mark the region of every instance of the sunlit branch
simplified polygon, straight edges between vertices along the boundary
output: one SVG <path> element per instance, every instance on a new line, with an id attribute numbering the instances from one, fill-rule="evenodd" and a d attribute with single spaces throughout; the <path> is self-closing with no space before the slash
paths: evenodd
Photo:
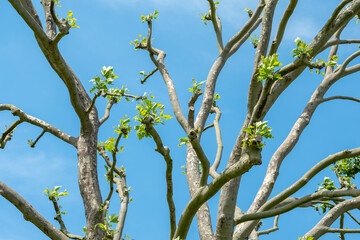
<path id="1" fill-rule="evenodd" d="M 356 58 L 356 57 L 360 56 L 360 50 L 358 51 L 357 51 L 349 56 L 343 63 L 343 64 L 339 66 L 339 68 L 335 70 L 335 72 L 339 71 L 339 74 L 343 73 L 346 68 L 350 62 Z"/>
<path id="2" fill-rule="evenodd" d="M 360 190 L 356 189 L 349 189 L 347 190 L 336 190 L 332 191 L 326 190 L 320 191 L 295 200 L 290 203 L 286 205 L 265 211 L 259 210 L 258 212 L 250 214 L 245 214 L 243 215 L 239 218 L 234 220 L 236 225 L 246 221 L 257 220 L 271 217 L 285 213 L 291 211 L 291 210 L 304 204 L 323 197 L 328 197 L 328 198 L 345 196 L 349 196 L 356 197 L 360 196 Z"/>
<path id="3" fill-rule="evenodd" d="M 353 233 L 357 233 L 360 232 L 358 229 L 354 230 L 346 231 L 348 229 L 340 229 L 334 230 L 330 228 L 333 222 L 345 212 L 360 207 L 360 197 L 355 197 L 357 198 L 353 198 L 345 200 L 345 201 L 340 203 L 328 211 L 324 217 L 307 233 L 306 232 L 305 237 L 313 237 L 315 240 L 322 236 L 330 231 L 331 232 Z"/>
<path id="4" fill-rule="evenodd" d="M 96 92 L 93 99 L 92 100 L 91 104 L 87 110 L 86 111 L 87 114 L 89 114 L 94 106 L 97 98 L 99 97 L 101 93 L 100 92 Z"/>
<path id="5" fill-rule="evenodd" d="M 258 237 L 259 236 L 262 235 L 269 234 L 278 230 L 279 230 L 278 223 L 279 215 L 277 215 L 276 217 L 275 215 L 274 223 L 273 227 L 269 229 L 257 232 Z"/>
<path id="6" fill-rule="evenodd" d="M 148 28 L 147 45 L 146 47 L 149 52 L 150 56 L 151 59 L 156 66 L 159 70 L 167 87 L 168 92 L 170 101 L 171 102 L 175 117 L 186 133 L 187 133 L 189 129 L 187 120 L 186 119 L 181 109 L 175 88 L 172 78 L 171 78 L 167 69 L 164 62 L 164 57 L 165 59 L 166 54 L 164 51 L 156 49 L 151 46 L 152 28 L 152 24 L 151 20 L 149 21 L 148 22 Z M 154 58 L 154 55 L 156 55 L 157 59 Z"/>
<path id="7" fill-rule="evenodd" d="M 213 0 L 208 0 L 208 2 L 210 6 L 210 11 L 209 11 L 214 30 L 216 34 L 218 48 L 220 55 L 224 47 L 223 46 L 222 33 L 222 29 L 220 20 L 216 15 L 216 8 L 214 3 Z"/>
<path id="8" fill-rule="evenodd" d="M 14 8 L 19 14 L 27 24 L 32 30 L 37 37 L 43 41 L 46 42 L 50 41 L 50 40 L 45 33 L 42 28 L 41 24 L 39 24 L 37 16 L 33 16 L 24 8 L 19 0 L 9 0 L 9 1 Z"/>
<path id="9" fill-rule="evenodd" d="M 270 56 L 277 52 L 279 46 L 280 46 L 288 21 L 293 13 L 296 6 L 298 2 L 298 0 L 290 0 L 290 1 L 285 11 L 279 24 L 279 26 L 275 37 L 273 41 L 272 42 L 268 55 L 269 56 Z"/>
<path id="10" fill-rule="evenodd" d="M 216 106 L 214 106 L 212 110 L 216 115 L 214 121 L 214 125 L 216 137 L 217 145 L 217 151 L 216 155 L 215 160 L 213 163 L 213 164 L 210 169 L 210 175 L 214 178 L 218 175 L 217 170 L 218 167 L 221 161 L 222 156 L 223 146 L 221 135 L 221 129 L 220 131 L 219 121 L 221 116 L 221 112 L 219 108 Z"/>
<path id="11" fill-rule="evenodd" d="M 107 155 L 103 146 L 98 146 L 98 151 L 101 156 L 102 156 L 106 163 L 110 169 L 113 165 L 114 167 L 114 172 L 119 175 L 120 179 L 115 177 L 113 180 L 117 187 L 117 191 L 119 195 L 120 201 L 121 202 L 120 207 L 118 221 L 115 232 L 114 236 L 114 240 L 120 240 L 121 238 L 125 222 L 127 211 L 129 200 L 129 196 L 128 189 L 126 183 L 126 175 L 123 169 L 121 169 L 115 166 Z"/>
<path id="12" fill-rule="evenodd" d="M 188 103 L 188 123 L 190 128 L 194 128 L 194 114 L 195 110 L 194 105 L 198 98 L 202 93 L 201 91 L 196 91 L 191 97 Z"/>
<path id="13" fill-rule="evenodd" d="M 337 39 L 333 39 L 329 41 L 323 46 L 324 47 L 320 49 L 319 52 L 321 52 L 328 48 L 329 47 L 336 45 L 349 44 L 358 44 L 360 43 L 360 39 L 351 39 L 343 40 Z"/>
<path id="14" fill-rule="evenodd" d="M 29 204 L 26 200 L 13 190 L 4 183 L 0 181 L 0 195 L 14 205 L 23 215 L 25 220 L 32 223 L 46 235 L 51 239 L 58 240 L 69 240 L 69 238 L 49 222 Z"/>
<path id="15" fill-rule="evenodd" d="M 77 139 L 67 134 L 62 131 L 43 121 L 25 113 L 23 111 L 16 107 L 12 105 L 8 104 L 0 104 L 0 111 L 8 110 L 9 111 L 15 116 L 19 117 L 22 122 L 27 122 L 31 124 L 39 127 L 55 136 L 64 141 L 76 147 L 77 143 Z"/>
<path id="16" fill-rule="evenodd" d="M 104 116 L 99 120 L 99 124 L 100 126 L 109 118 L 111 109 L 116 102 L 117 101 L 111 100 L 109 101 L 108 101 L 105 111 Z"/>
<path id="17" fill-rule="evenodd" d="M 208 177 L 210 169 L 210 163 L 199 141 L 197 131 L 194 129 L 190 130 L 190 131 L 188 136 L 191 144 L 198 158 L 201 163 L 202 168 L 202 172 L 200 180 L 200 186 L 203 186 L 207 184 Z"/>

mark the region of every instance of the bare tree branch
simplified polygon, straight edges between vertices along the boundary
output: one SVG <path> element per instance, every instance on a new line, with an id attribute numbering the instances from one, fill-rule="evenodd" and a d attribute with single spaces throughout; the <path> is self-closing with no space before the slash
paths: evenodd
<path id="1" fill-rule="evenodd" d="M 37 137 L 35 141 L 30 144 L 30 147 L 34 148 L 36 144 L 40 139 L 46 132 L 46 130 L 43 130 L 41 134 Z"/>
<path id="2" fill-rule="evenodd" d="M 257 232 L 258 237 L 259 236 L 262 235 L 269 234 L 278 230 L 279 230 L 278 223 L 279 215 L 276 215 L 274 220 L 274 224 L 273 228 L 272 228 L 265 230 Z"/>
<path id="3" fill-rule="evenodd" d="M 213 108 L 213 112 L 217 113 L 216 114 L 213 124 L 214 124 L 215 131 L 217 144 L 217 151 L 215 159 L 210 169 L 210 174 L 214 179 L 217 175 L 218 177 L 217 169 L 221 161 L 222 156 L 223 146 L 221 135 L 221 132 L 219 122 L 221 116 L 221 112 L 219 108 L 216 106 L 214 107 Z"/>
<path id="4" fill-rule="evenodd" d="M 77 139 L 67 134 L 62 131 L 43 121 L 25 113 L 23 111 L 16 107 L 12 105 L 8 104 L 0 104 L 0 111 L 8 110 L 9 111 L 15 116 L 19 117 L 22 122 L 27 122 L 31 124 L 39 127 L 57 137 L 65 142 L 66 142 L 72 145 L 76 148 L 77 146 Z"/>
<path id="5" fill-rule="evenodd" d="M 313 227 L 309 232 L 305 234 L 305 237 L 313 237 L 314 240 L 318 239 L 320 237 L 330 231 L 334 232 L 351 233 L 351 232 L 356 233 L 360 232 L 359 230 L 355 230 L 345 231 L 347 229 L 339 230 L 330 230 L 330 228 L 329 228 L 333 222 L 345 212 L 355 208 L 359 208 L 360 206 L 360 197 L 356 197 L 356 198 L 349 199 L 344 201 L 345 202 L 340 203 L 331 209 L 329 211 L 320 221 L 320 222 Z"/>
<path id="6" fill-rule="evenodd" d="M 49 222 L 29 204 L 26 200 L 13 190 L 4 183 L 0 181 L 0 195 L 13 204 L 23 215 L 25 220 L 32 223 L 46 235 L 50 238 L 54 240 L 69 240 L 69 238 Z"/>
<path id="7" fill-rule="evenodd" d="M 298 2 L 298 0 L 290 0 L 290 1 L 280 21 L 278 29 L 275 37 L 274 40 L 273 40 L 269 51 L 268 56 L 270 56 L 277 52 L 283 38 L 283 37 L 288 21 L 293 13 L 296 6 Z"/>
<path id="8" fill-rule="evenodd" d="M 103 117 L 99 120 L 99 124 L 100 126 L 109 118 L 111 109 L 116 102 L 117 101 L 111 100 L 109 102 L 108 100 L 107 106 L 105 110 L 105 113 Z"/>
<path id="9" fill-rule="evenodd" d="M 170 222 L 170 240 L 172 240 L 175 233 L 176 228 L 176 224 L 175 205 L 173 199 L 173 182 L 172 177 L 173 161 L 170 155 L 170 150 L 168 147 L 164 147 L 161 139 L 159 135 L 155 129 L 152 125 L 153 118 L 150 115 L 149 117 L 144 119 L 143 122 L 144 123 L 146 127 L 146 131 L 150 133 L 154 140 L 156 144 L 156 148 L 155 150 L 160 153 L 163 157 L 166 163 L 166 172 L 167 194 L 167 200 L 169 208 Z"/>
<path id="10" fill-rule="evenodd" d="M 222 32 L 222 28 L 220 19 L 216 16 L 216 8 L 214 3 L 213 0 L 208 0 L 208 2 L 210 6 L 209 14 L 216 34 L 217 42 L 219 53 L 220 55 L 222 51 L 224 47 L 223 48 Z"/>

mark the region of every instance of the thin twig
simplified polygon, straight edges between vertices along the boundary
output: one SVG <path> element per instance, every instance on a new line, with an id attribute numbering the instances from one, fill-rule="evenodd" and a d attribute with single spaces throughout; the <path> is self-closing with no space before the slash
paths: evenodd
<path id="1" fill-rule="evenodd" d="M 40 139 L 46 132 L 46 130 L 43 130 L 41 134 L 37 137 L 35 141 L 30 144 L 30 147 L 33 148 L 34 148 L 36 144 Z"/>

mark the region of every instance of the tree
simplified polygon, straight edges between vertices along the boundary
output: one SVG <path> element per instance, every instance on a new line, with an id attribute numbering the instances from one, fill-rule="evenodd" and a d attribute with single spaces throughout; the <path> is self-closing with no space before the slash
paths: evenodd
<path id="1" fill-rule="evenodd" d="M 220 19 L 216 13 L 222 4 L 208 0 L 210 10 L 200 17 L 207 24 L 212 25 L 215 33 L 218 55 L 208 70 L 208 74 L 204 82 L 194 79 L 190 88 L 191 96 L 188 102 L 187 117 L 175 90 L 175 85 L 165 60 L 166 54 L 164 50 L 153 47 L 159 45 L 153 37 L 153 23 L 158 17 L 157 11 L 141 16 L 141 20 L 147 27 L 148 33 L 131 42 L 135 49 L 147 52 L 153 65 L 153 70 L 140 72 L 140 82 L 151 86 L 153 77 L 160 76 L 164 81 L 175 120 L 182 131 L 179 143 L 173 144 L 166 141 L 167 126 L 173 131 L 174 124 L 166 123 L 164 129 L 159 125 L 171 118 L 163 104 L 157 102 L 151 94 L 144 94 L 125 87 L 115 87 L 118 75 L 113 67 L 104 66 L 98 75 L 92 78 L 90 86 L 79 78 L 59 51 L 59 43 L 79 25 L 72 11 L 67 12 L 66 18 L 57 15 L 59 1 L 42 0 L 40 5 L 44 10 L 44 17 L 39 15 L 31 0 L 9 0 L 9 2 L 33 33 L 38 44 L 48 63 L 65 85 L 71 105 L 79 123 L 77 132 L 70 134 L 10 104 L 0 104 L 0 111 L 13 114 L 16 120 L 5 129 L 0 140 L 1 148 L 7 147 L 19 128 L 26 123 L 40 128 L 43 132 L 34 140 L 29 140 L 30 147 L 41 146 L 41 139 L 52 135 L 76 149 L 78 164 L 78 184 L 83 202 L 86 221 L 86 239 L 120 239 L 123 235 L 128 206 L 131 200 L 126 179 L 126 166 L 117 163 L 123 149 L 119 144 L 135 131 L 138 138 L 150 138 L 155 149 L 165 162 L 166 194 L 170 222 L 169 239 L 186 239 L 190 227 L 196 216 L 200 239 L 257 239 L 262 235 L 278 230 L 278 220 L 280 215 L 294 210 L 299 207 L 313 207 L 323 212 L 322 219 L 308 231 L 297 235 L 306 239 L 317 239 L 326 233 L 337 232 L 343 240 L 346 234 L 359 233 L 359 229 L 349 229 L 344 226 L 345 213 L 358 222 L 349 211 L 360 207 L 360 193 L 353 181 L 360 168 L 359 162 L 360 148 L 347 149 L 336 152 L 328 152 L 329 156 L 322 159 L 312 160 L 312 167 L 301 177 L 278 191 L 273 191 L 281 166 L 295 147 L 318 107 L 333 100 L 349 100 L 353 102 L 360 102 L 357 98 L 345 96 L 324 97 L 334 84 L 360 71 L 360 64 L 352 64 L 360 54 L 353 46 L 358 46 L 360 39 L 341 38 L 360 11 L 360 0 L 344 0 L 334 8 L 314 38 L 307 43 L 299 37 L 291 48 L 290 58 L 281 58 L 287 47 L 284 35 L 299 1 L 290 0 L 288 6 L 283 7 L 277 0 L 260 0 L 254 10 L 246 9 L 248 18 L 244 25 L 225 44 Z M 257 169 L 253 166 L 265 163 L 265 138 L 269 146 L 273 137 L 271 123 L 267 121 L 271 110 L 291 86 L 300 80 L 302 76 L 321 78 L 302 112 L 278 148 L 269 155 L 268 167 L 254 200 L 246 212 L 237 207 L 238 200 L 246 197 L 245 192 L 239 192 L 240 183 L 251 186 L 253 182 L 245 183 L 246 176 Z M 242 127 L 235 125 L 230 131 L 240 131 L 229 151 L 229 159 L 224 158 L 222 136 L 220 131 L 221 101 L 216 91 L 226 84 L 225 79 L 218 81 L 225 65 L 241 49 L 250 41 L 255 49 L 254 62 L 248 84 L 247 104 L 233 100 L 232 111 L 237 111 L 238 106 L 246 107 Z M 64 213 L 59 203 L 67 193 L 58 186 L 46 189 L 45 194 L 53 204 L 59 229 L 39 213 L 20 195 L 4 183 L 0 181 L 0 194 L 23 214 L 25 219 L 33 224 L 51 239 L 83 239 L 83 236 L 71 234 L 67 229 L 62 217 Z M 177 192 L 173 185 L 173 151 L 177 144 L 186 145 L 186 164 L 184 168 L 191 197 L 185 207 L 175 210 L 176 202 L 172 195 Z M 109 136 L 104 142 L 99 136 L 99 131 L 110 118 L 110 113 L 125 100 L 132 101 L 136 104 L 136 114 L 122 118 L 115 128 L 116 137 Z M 309 190 L 304 185 L 330 165 L 335 173 L 339 183 L 338 188 L 330 178 L 325 178 L 316 192 L 307 191 L 304 197 L 291 197 L 300 190 Z M 215 131 L 216 147 L 215 161 L 209 157 L 209 142 L 205 137 L 212 127 Z M 100 160 L 106 163 L 106 187 L 102 195 L 98 173 Z M 217 211 L 216 221 L 211 218 L 208 202 L 220 193 Z M 110 201 L 115 202 L 114 185 L 119 195 L 119 216 L 109 211 Z M 259 230 L 262 219 L 274 217 L 274 227 L 266 230 Z M 276 27 L 275 10 L 278 6 L 283 12 Z M 340 228 L 329 228 L 339 218 Z M 134 155 L 143 144 L 139 142 L 133 150 Z M 100 104 L 101 97 L 107 100 L 106 107 Z M 105 114 L 99 117 L 98 109 L 105 109 Z M 324 139 L 315 136 L 314 144 Z M 221 161 L 225 164 L 223 170 L 218 167 Z M 308 69 L 315 72 L 306 76 Z"/>

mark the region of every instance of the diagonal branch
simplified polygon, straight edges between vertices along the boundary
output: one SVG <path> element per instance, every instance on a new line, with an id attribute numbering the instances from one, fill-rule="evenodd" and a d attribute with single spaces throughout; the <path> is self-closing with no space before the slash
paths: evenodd
<path id="1" fill-rule="evenodd" d="M 347 229 L 340 230 L 340 229 L 335 231 L 335 230 L 330 229 L 330 227 L 334 221 L 338 218 L 345 212 L 360 207 L 360 197 L 356 197 L 356 198 L 349 199 L 337 205 L 331 209 L 329 211 L 309 232 L 305 234 L 305 237 L 313 237 L 314 240 L 318 239 L 320 237 L 330 231 L 331 232 L 339 232 L 346 233 L 346 232 L 347 231 L 343 231 Z M 347 232 L 348 233 L 358 233 L 358 231 L 351 230 Z"/>
<path id="2" fill-rule="evenodd" d="M 31 124 L 39 127 L 57 137 L 65 142 L 66 142 L 72 145 L 76 148 L 77 146 L 77 138 L 75 138 L 69 135 L 49 124 L 43 121 L 25 113 L 21 110 L 13 105 L 7 104 L 0 104 L 0 111 L 8 110 L 9 111 L 15 116 L 19 117 L 22 122 L 27 122 Z"/>
<path id="3" fill-rule="evenodd" d="M 43 30 L 37 14 L 35 16 L 34 12 L 30 13 L 24 7 L 20 0 L 9 0 L 10 3 L 23 19 L 32 30 L 36 36 L 40 39 L 45 42 L 49 42 L 50 40 L 47 36 Z"/>
<path id="4" fill-rule="evenodd" d="M 29 204 L 26 200 L 13 190 L 4 183 L 0 181 L 0 195 L 2 196 L 14 205 L 23 215 L 25 220 L 29 221 L 32 223 L 46 235 L 50 238 L 54 240 L 69 240 L 69 238 L 49 222 Z"/>
<path id="5" fill-rule="evenodd" d="M 279 24 L 279 26 L 275 37 L 272 43 L 269 51 L 268 56 L 270 56 L 277 52 L 283 38 L 283 37 L 288 21 L 293 13 L 296 6 L 298 2 L 298 0 L 290 0 L 290 1 L 285 11 Z"/>
<path id="6" fill-rule="evenodd" d="M 7 142 L 11 140 L 12 138 L 13 131 L 17 126 L 23 122 L 23 120 L 19 119 L 15 121 L 9 128 L 5 130 L 0 139 L 0 148 L 4 149 Z"/>

